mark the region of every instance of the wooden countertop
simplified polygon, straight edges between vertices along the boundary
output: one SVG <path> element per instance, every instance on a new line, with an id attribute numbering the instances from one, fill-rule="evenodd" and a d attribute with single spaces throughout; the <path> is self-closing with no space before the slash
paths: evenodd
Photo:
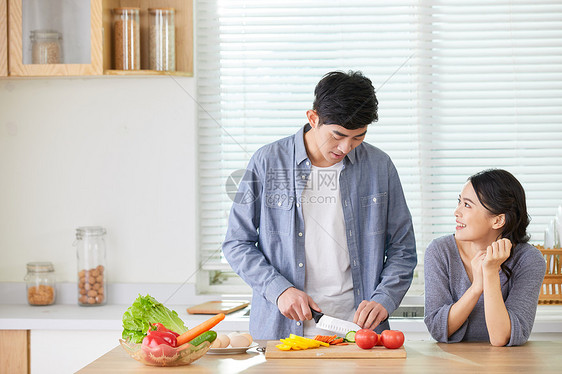
<path id="1" fill-rule="evenodd" d="M 275 359 L 266 360 L 264 354 L 251 350 L 244 354 L 232 355 L 216 355 L 208 354 L 188 366 L 163 368 L 146 366 L 129 357 L 121 346 L 116 347 L 79 371 L 80 374 L 95 373 L 159 373 L 186 372 L 204 374 L 265 373 L 302 374 L 312 370 L 318 373 L 366 373 L 370 372 L 381 373 L 396 372 L 419 373 L 438 373 L 452 370 L 455 374 L 480 372 L 491 373 L 523 372 L 558 373 L 562 372 L 562 342 L 531 341 L 523 346 L 515 347 L 494 347 L 487 343 L 466 343 L 446 344 L 427 341 L 408 341 L 405 345 L 408 357 L 404 359 Z"/>

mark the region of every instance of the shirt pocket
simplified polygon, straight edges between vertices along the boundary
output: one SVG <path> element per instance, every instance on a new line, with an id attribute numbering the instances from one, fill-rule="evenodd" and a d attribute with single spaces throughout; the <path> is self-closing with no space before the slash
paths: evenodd
<path id="1" fill-rule="evenodd" d="M 266 194 L 265 199 L 266 210 L 265 223 L 266 228 L 269 233 L 285 236 L 290 234 L 292 225 L 294 200 L 292 197 L 285 194 Z"/>
<path id="2" fill-rule="evenodd" d="M 363 216 L 363 232 L 367 235 L 376 235 L 384 232 L 386 224 L 387 196 L 386 192 L 365 196 L 361 198 L 361 208 Z"/>

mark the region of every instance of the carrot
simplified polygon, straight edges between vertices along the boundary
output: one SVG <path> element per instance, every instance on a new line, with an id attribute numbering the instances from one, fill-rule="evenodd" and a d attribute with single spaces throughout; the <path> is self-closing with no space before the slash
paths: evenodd
<path id="1" fill-rule="evenodd" d="M 342 343 L 344 339 L 342 338 L 337 338 L 339 339 L 335 339 L 329 342 L 331 343 L 328 344 L 334 345 L 340 343 Z"/>
<path id="2" fill-rule="evenodd" d="M 314 341 L 315 340 L 331 344 L 332 345 L 339 344 L 337 343 L 341 343 L 345 340 L 343 338 L 339 337 L 336 336 L 338 335 L 330 335 L 332 336 L 326 335 L 317 335 L 314 337 Z"/>
<path id="3" fill-rule="evenodd" d="M 182 334 L 177 337 L 177 346 L 180 346 L 190 341 L 204 332 L 208 331 L 215 326 L 225 318 L 225 314 L 220 313 L 207 320 Z"/>
<path id="4" fill-rule="evenodd" d="M 345 342 L 341 342 L 343 343 L 337 343 L 336 345 L 340 346 L 349 345 L 349 343 Z"/>

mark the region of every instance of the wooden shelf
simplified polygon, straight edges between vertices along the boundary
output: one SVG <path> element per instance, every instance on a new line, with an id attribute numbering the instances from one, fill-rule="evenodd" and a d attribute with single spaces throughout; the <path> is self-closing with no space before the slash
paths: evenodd
<path id="1" fill-rule="evenodd" d="M 193 0 L 90 0 L 91 27 L 90 31 L 91 47 L 90 63 L 82 64 L 23 64 L 22 5 L 22 0 L 0 0 L 0 77 L 15 76 L 76 76 L 99 75 L 140 76 L 158 76 L 167 75 L 192 77 L 193 69 Z M 113 19 L 112 10 L 119 7 L 135 7 L 140 8 L 140 34 L 141 70 L 113 70 L 112 23 Z M 148 8 L 175 8 L 175 31 L 176 71 L 172 72 L 149 70 L 148 41 L 149 30 L 148 23 Z"/>
<path id="2" fill-rule="evenodd" d="M 23 23 L 22 4 L 22 0 L 8 0 L 8 40 L 7 38 L 9 58 L 8 59 L 10 76 L 61 76 L 100 75 L 102 72 L 102 45 L 101 14 L 101 0 L 89 0 L 90 6 L 90 63 L 78 64 L 23 64 L 23 34 L 22 27 Z"/>
<path id="3" fill-rule="evenodd" d="M 105 70 L 104 73 L 105 75 L 128 76 L 128 75 L 132 76 L 153 75 L 166 75 L 179 76 L 192 77 L 193 73 L 188 72 L 174 71 L 160 71 L 144 69 L 140 70 L 116 70 L 113 69 L 109 70 Z"/>
<path id="4" fill-rule="evenodd" d="M 104 74 L 111 75 L 163 75 L 186 76 L 193 76 L 193 0 L 103 0 L 103 26 L 104 30 L 103 43 L 103 68 Z M 112 18 L 112 9 L 120 7 L 135 7 L 140 8 L 140 28 L 141 42 L 140 46 L 141 60 L 141 70 L 117 70 L 113 69 Z M 149 33 L 148 20 L 148 8 L 159 8 L 157 7 L 170 8 L 175 8 L 176 71 L 172 72 L 165 72 L 149 70 L 148 47 L 148 37 Z"/>

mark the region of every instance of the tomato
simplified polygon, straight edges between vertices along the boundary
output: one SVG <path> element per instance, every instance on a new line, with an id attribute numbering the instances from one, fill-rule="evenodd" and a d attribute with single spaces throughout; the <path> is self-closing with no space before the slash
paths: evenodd
<path id="1" fill-rule="evenodd" d="M 403 344 L 405 339 L 404 335 L 401 331 L 395 330 L 386 330 L 381 333 L 381 339 L 384 346 L 389 349 L 395 349 L 400 348 Z"/>
<path id="2" fill-rule="evenodd" d="M 367 329 L 361 329 L 356 332 L 355 337 L 355 341 L 358 346 L 363 349 L 370 349 L 374 347 L 379 339 L 378 334 L 371 330 Z"/>

